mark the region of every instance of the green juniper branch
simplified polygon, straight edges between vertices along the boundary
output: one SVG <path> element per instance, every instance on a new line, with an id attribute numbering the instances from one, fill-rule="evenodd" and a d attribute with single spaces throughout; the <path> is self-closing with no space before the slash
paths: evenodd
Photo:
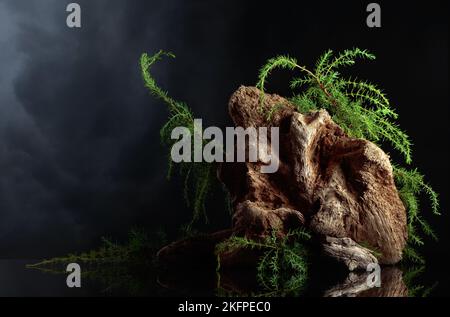
<path id="1" fill-rule="evenodd" d="M 168 106 L 169 114 L 169 118 L 160 131 L 161 142 L 170 149 L 176 141 L 171 138 L 171 133 L 174 128 L 179 127 L 186 127 L 191 131 L 192 139 L 194 136 L 194 117 L 192 112 L 186 104 L 175 100 L 169 97 L 168 93 L 159 87 L 150 73 L 150 68 L 164 56 L 173 58 L 175 57 L 172 53 L 161 51 L 150 57 L 146 53 L 142 54 L 140 61 L 141 72 L 145 85 L 154 96 L 162 100 Z M 195 162 L 192 161 L 179 163 L 179 172 L 184 178 L 184 186 L 183 195 L 188 206 L 192 205 L 194 211 L 191 225 L 203 215 L 207 222 L 205 202 L 209 192 L 215 180 L 213 169 L 215 165 L 205 162 Z M 168 160 L 168 178 L 172 177 L 173 167 L 173 163 L 171 159 L 169 149 Z M 191 205 L 191 196 L 193 201 Z"/>
<path id="2" fill-rule="evenodd" d="M 367 51 L 356 48 L 351 50 L 346 50 L 331 60 L 334 53 L 330 50 L 320 57 L 316 65 L 315 73 L 304 66 L 299 65 L 296 59 L 283 55 L 270 59 L 260 70 L 257 86 L 261 91 L 261 101 L 263 101 L 267 79 L 273 69 L 278 68 L 293 70 L 297 69 L 304 73 L 306 77 L 294 78 L 289 85 L 294 89 L 305 85 L 307 90 L 293 96 L 291 100 L 300 112 L 315 110 L 325 108 L 333 118 L 349 135 L 359 138 L 364 138 L 376 142 L 384 139 L 388 141 L 400 152 L 404 155 L 406 163 L 411 163 L 411 143 L 407 135 L 402 131 L 390 120 L 399 117 L 391 107 L 385 94 L 373 84 L 355 79 L 343 79 L 337 71 L 338 67 L 353 65 L 356 58 L 374 60 L 375 56 Z"/>
<path id="3" fill-rule="evenodd" d="M 281 236 L 275 230 L 269 235 L 260 241 L 256 241 L 245 237 L 234 236 L 221 243 L 216 246 L 217 264 L 217 270 L 221 270 L 220 263 L 220 257 L 223 253 L 242 249 L 261 250 L 263 253 L 257 264 L 257 279 L 266 291 L 259 296 L 277 296 L 301 292 L 304 288 L 307 280 L 308 272 L 307 254 L 305 246 L 300 242 L 309 240 L 311 236 L 308 232 L 303 229 L 296 229 Z"/>
<path id="4" fill-rule="evenodd" d="M 66 256 L 58 257 L 41 261 L 37 263 L 27 265 L 28 268 L 33 268 L 44 269 L 50 266 L 61 265 L 76 262 L 92 265 L 103 264 L 121 264 L 135 262 L 140 262 L 146 258 L 141 255 L 144 253 L 151 255 L 152 250 L 155 252 L 159 248 L 166 243 L 166 237 L 164 232 L 160 230 L 150 236 L 142 230 L 132 229 L 129 234 L 127 243 L 121 244 L 113 242 L 109 239 L 104 237 L 102 239 L 102 245 L 98 249 L 92 250 L 78 254 L 70 254 Z"/>

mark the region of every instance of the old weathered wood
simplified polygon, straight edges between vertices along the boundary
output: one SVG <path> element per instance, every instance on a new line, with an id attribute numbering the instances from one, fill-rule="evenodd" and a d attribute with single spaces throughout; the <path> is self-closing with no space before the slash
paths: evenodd
<path id="1" fill-rule="evenodd" d="M 359 270 L 366 270 L 370 263 L 378 264 L 378 260 L 371 252 L 371 251 L 361 246 L 349 238 L 339 238 L 327 237 L 323 244 L 324 252 L 329 256 L 333 257 L 338 261 L 346 265 L 350 271 Z"/>
<path id="2" fill-rule="evenodd" d="M 382 264 L 393 264 L 400 260 L 407 240 L 406 212 L 395 185 L 389 157 L 377 146 L 369 141 L 350 137 L 336 124 L 325 110 L 304 114 L 296 112 L 292 104 L 280 96 L 266 94 L 261 107 L 260 91 L 253 87 L 240 87 L 232 96 L 229 103 L 229 112 L 235 126 L 248 127 L 275 126 L 280 128 L 279 170 L 272 174 L 261 173 L 261 167 L 265 162 L 223 163 L 218 170 L 218 176 L 230 192 L 234 211 L 231 231 L 233 235 L 245 236 L 251 239 L 262 239 L 275 230 L 281 235 L 292 229 L 306 227 L 320 239 L 329 239 L 324 248 L 327 253 L 346 264 L 350 270 L 357 269 L 377 260 L 361 244 L 368 245 L 381 253 L 378 261 Z M 222 255 L 224 265 L 237 265 L 245 256 L 230 252 Z M 160 253 L 160 258 L 173 258 L 167 249 Z M 268 120 L 266 111 L 276 107 Z M 177 247 L 170 251 L 186 254 Z"/>

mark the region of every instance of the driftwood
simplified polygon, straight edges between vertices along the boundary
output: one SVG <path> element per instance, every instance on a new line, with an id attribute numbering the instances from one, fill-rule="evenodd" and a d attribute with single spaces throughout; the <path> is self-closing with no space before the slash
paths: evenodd
<path id="1" fill-rule="evenodd" d="M 292 229 L 306 226 L 317 238 L 326 241 L 323 245 L 325 253 L 348 265 L 349 270 L 364 269 L 368 263 L 377 262 L 376 258 L 360 244 L 368 245 L 382 254 L 377 260 L 382 264 L 392 264 L 400 261 L 407 237 L 405 209 L 395 186 L 389 157 L 376 145 L 368 141 L 349 137 L 331 118 L 325 110 L 307 114 L 299 114 L 288 101 L 278 95 L 265 95 L 261 112 L 260 91 L 253 87 L 240 87 L 232 96 L 229 103 L 229 113 L 236 126 L 247 127 L 275 126 L 280 128 L 279 170 L 272 174 L 261 173 L 261 167 L 265 162 L 224 163 L 219 167 L 218 176 L 230 192 L 234 209 L 232 227 L 227 234 L 213 234 L 202 239 L 211 240 L 205 244 L 194 240 L 183 240 L 159 251 L 159 259 L 163 262 L 168 260 L 182 262 L 196 254 L 204 256 L 206 252 L 212 252 L 214 245 L 232 234 L 257 240 L 265 237 L 275 229 L 281 236 Z M 244 256 L 242 250 L 238 252 L 229 252 L 219 255 L 223 266 L 233 266 L 242 264 L 255 255 Z M 276 106 L 268 122 L 266 112 Z"/>
<path id="2" fill-rule="evenodd" d="M 323 244 L 324 252 L 328 255 L 334 258 L 343 263 L 347 266 L 350 271 L 359 270 L 366 270 L 369 264 L 374 263 L 378 264 L 378 260 L 371 252 L 371 251 L 361 246 L 349 238 L 340 238 L 326 237 L 325 243 Z"/>

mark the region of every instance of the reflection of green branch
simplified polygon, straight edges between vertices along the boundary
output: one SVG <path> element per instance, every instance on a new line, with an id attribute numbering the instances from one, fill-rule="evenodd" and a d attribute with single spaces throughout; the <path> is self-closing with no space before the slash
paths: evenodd
<path id="1" fill-rule="evenodd" d="M 81 277 L 92 282 L 98 282 L 103 287 L 102 293 L 110 293 L 116 290 L 124 290 L 131 295 L 137 295 L 141 293 L 146 285 L 147 279 L 136 272 L 152 272 L 147 265 L 142 264 L 134 266 L 129 263 L 123 263 L 119 265 L 108 263 L 105 264 L 91 265 L 93 267 L 84 267 L 81 273 Z M 68 273 L 62 268 L 50 268 L 34 266 L 27 266 L 30 268 L 47 274 L 64 275 Z"/>
<path id="2" fill-rule="evenodd" d="M 237 290 L 229 290 L 222 286 L 221 281 L 221 272 L 217 272 L 216 296 L 221 297 L 277 297 L 296 296 L 300 296 L 304 290 L 307 277 L 303 274 L 295 274 L 291 273 L 290 277 L 285 283 L 281 285 L 276 288 L 267 288 L 257 289 L 249 292 Z"/>
<path id="3" fill-rule="evenodd" d="M 438 284 L 438 282 L 436 282 L 432 285 L 428 287 L 425 286 L 416 282 L 417 278 L 425 271 L 425 266 L 414 267 L 404 268 L 403 273 L 403 280 L 408 290 L 408 297 L 428 297 Z"/>

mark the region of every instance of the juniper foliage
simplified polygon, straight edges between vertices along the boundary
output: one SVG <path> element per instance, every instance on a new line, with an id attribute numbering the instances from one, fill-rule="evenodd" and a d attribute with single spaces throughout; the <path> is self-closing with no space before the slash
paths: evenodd
<path id="1" fill-rule="evenodd" d="M 368 51 L 357 48 L 350 50 L 346 50 L 334 57 L 333 51 L 329 50 L 318 59 L 314 72 L 299 64 L 296 59 L 289 56 L 278 56 L 269 60 L 260 70 L 257 86 L 261 91 L 261 98 L 263 98 L 267 79 L 274 68 L 280 68 L 292 70 L 300 70 L 305 76 L 293 78 L 290 85 L 293 90 L 304 87 L 303 91 L 294 95 L 291 99 L 292 103 L 297 107 L 298 111 L 303 113 L 320 109 L 326 109 L 330 114 L 335 122 L 343 128 L 350 136 L 367 139 L 376 143 L 386 139 L 399 151 L 403 154 L 407 163 L 411 163 L 411 143 L 408 137 L 398 126 L 394 121 L 398 116 L 384 93 L 374 84 L 354 78 L 342 78 L 338 70 L 342 67 L 354 65 L 357 58 L 363 59 L 374 60 L 375 56 Z"/>
<path id="2" fill-rule="evenodd" d="M 47 259 L 37 263 L 27 265 L 28 268 L 47 268 L 70 263 L 82 263 L 88 265 L 117 264 L 136 262 L 141 262 L 145 260 L 154 260 L 143 255 L 150 254 L 166 243 L 166 237 L 164 232 L 160 230 L 149 236 L 145 231 L 138 229 L 132 229 L 129 234 L 127 243 L 120 244 L 112 241 L 106 237 L 102 237 L 102 244 L 99 248 L 77 254 L 69 254 L 65 256 Z"/>
<path id="3" fill-rule="evenodd" d="M 220 254 L 239 249 L 261 250 L 263 253 L 257 265 L 257 277 L 259 282 L 263 287 L 265 291 L 261 296 L 278 296 L 297 293 L 302 291 L 306 284 L 308 273 L 307 252 L 305 246 L 302 242 L 310 239 L 311 235 L 303 229 L 299 229 L 288 232 L 286 235 L 279 235 L 275 230 L 269 235 L 260 241 L 256 241 L 245 237 L 234 236 L 216 246 L 217 262 L 217 270 L 220 271 Z"/>
<path id="4" fill-rule="evenodd" d="M 160 50 L 159 52 L 151 56 L 145 53 L 141 55 L 140 64 L 141 72 L 145 85 L 152 95 L 161 100 L 167 105 L 169 113 L 169 117 L 167 121 L 160 130 L 160 137 L 163 144 L 169 149 L 168 158 L 168 179 L 173 173 L 174 165 L 170 156 L 170 150 L 176 141 L 171 138 L 171 131 L 177 127 L 184 127 L 190 130 L 191 136 L 191 144 L 193 144 L 194 134 L 196 130 L 194 128 L 194 117 L 192 111 L 185 103 L 177 101 L 171 98 L 168 93 L 158 86 L 155 80 L 150 73 L 150 68 L 164 56 L 174 58 L 174 54 Z M 190 162 L 182 162 L 177 164 L 180 175 L 184 178 L 184 198 L 187 205 L 193 208 L 193 217 L 190 226 L 203 215 L 207 221 L 205 205 L 206 199 L 215 179 L 214 165 L 206 162 L 195 162 L 192 156 Z"/>
<path id="5" fill-rule="evenodd" d="M 166 234 L 161 230 L 157 230 L 151 234 L 139 229 L 132 229 L 129 233 L 128 240 L 124 243 L 117 243 L 108 238 L 102 238 L 102 245 L 96 249 L 78 254 L 70 254 L 65 256 L 44 260 L 38 263 L 27 265 L 27 268 L 38 270 L 45 273 L 66 275 L 66 265 L 70 263 L 78 263 L 82 264 L 82 270 L 81 275 L 85 281 L 93 282 L 102 287 L 102 293 L 112 293 L 125 290 L 129 295 L 136 295 L 147 294 L 149 284 L 155 271 L 156 263 L 154 255 L 161 246 L 167 243 Z"/>
<path id="6" fill-rule="evenodd" d="M 404 204 L 408 213 L 408 243 L 403 253 L 404 254 L 404 258 L 416 263 L 423 264 L 425 261 L 421 255 L 417 252 L 416 248 L 424 245 L 424 241 L 419 232 L 419 230 L 428 236 L 437 241 L 438 237 L 425 219 L 424 220 L 420 213 L 419 199 L 420 195 L 426 195 L 430 202 L 431 208 L 431 212 L 436 215 L 440 215 L 439 208 L 439 201 L 437 193 L 424 181 L 424 176 L 415 169 L 410 170 L 394 165 L 393 168 L 396 182 L 400 197 Z"/>

